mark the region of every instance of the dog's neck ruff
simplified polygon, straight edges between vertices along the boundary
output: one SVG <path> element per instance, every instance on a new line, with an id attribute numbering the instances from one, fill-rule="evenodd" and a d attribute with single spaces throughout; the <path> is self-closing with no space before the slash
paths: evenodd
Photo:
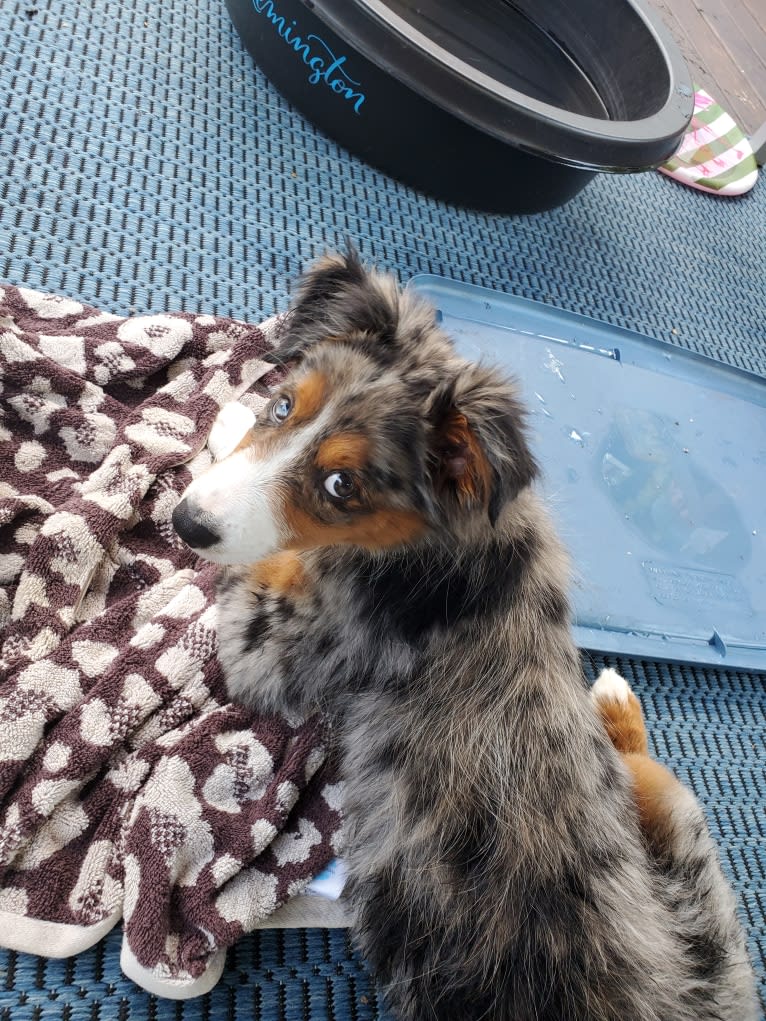
<path id="1" fill-rule="evenodd" d="M 417 643 L 434 630 L 450 629 L 497 612 L 507 612 L 522 577 L 528 571 L 535 539 L 527 536 L 516 542 L 499 540 L 467 547 L 444 543 L 424 543 L 419 546 L 373 554 L 358 550 L 325 550 L 315 556 L 319 571 L 348 586 L 351 605 L 355 606 L 360 615 L 376 621 L 379 630 L 407 643 Z"/>

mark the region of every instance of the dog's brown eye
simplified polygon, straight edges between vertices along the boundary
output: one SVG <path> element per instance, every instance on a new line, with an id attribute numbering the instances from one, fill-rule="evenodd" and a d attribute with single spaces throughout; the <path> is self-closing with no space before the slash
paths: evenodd
<path id="1" fill-rule="evenodd" d="M 327 475 L 324 480 L 324 487 L 328 494 L 336 499 L 344 500 L 349 498 L 354 493 L 354 483 L 352 477 L 346 472 L 338 471 Z"/>
<path id="2" fill-rule="evenodd" d="M 282 422 L 288 417 L 292 409 L 292 403 L 289 397 L 282 396 L 276 400 L 272 406 L 271 413 L 273 419 L 277 422 Z"/>

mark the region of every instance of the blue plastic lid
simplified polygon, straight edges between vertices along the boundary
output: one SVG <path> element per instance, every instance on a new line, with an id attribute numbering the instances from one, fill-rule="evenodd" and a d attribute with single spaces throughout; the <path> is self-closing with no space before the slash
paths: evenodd
<path id="1" fill-rule="evenodd" d="M 532 301 L 423 274 L 410 282 L 439 309 L 443 324 L 464 356 L 496 363 L 517 376 L 529 409 L 532 444 L 544 472 L 543 491 L 575 565 L 575 637 L 582 647 L 600 651 L 766 670 L 766 383 L 761 378 L 642 335 Z"/>

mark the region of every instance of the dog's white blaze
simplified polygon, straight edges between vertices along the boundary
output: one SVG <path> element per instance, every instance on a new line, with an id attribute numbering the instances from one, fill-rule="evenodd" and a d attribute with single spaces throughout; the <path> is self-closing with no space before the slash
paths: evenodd
<path id="1" fill-rule="evenodd" d="M 215 420 L 208 437 L 208 446 L 214 461 L 221 461 L 231 454 L 255 423 L 256 417 L 253 411 L 238 402 L 229 402 L 222 407 Z"/>
<path id="2" fill-rule="evenodd" d="M 282 516 L 282 494 L 280 484 L 325 423 L 320 415 L 311 426 L 295 432 L 289 441 L 262 460 L 255 459 L 252 448 L 246 447 L 231 454 L 220 462 L 214 464 L 188 487 L 184 494 L 201 516 L 201 522 L 214 531 L 221 539 L 213 545 L 198 551 L 201 556 L 216 563 L 231 565 L 254 563 L 281 549 L 286 536 Z"/>
<path id="3" fill-rule="evenodd" d="M 201 556 L 221 564 L 238 564 L 254 562 L 279 549 L 280 532 L 277 524 L 274 503 L 274 490 L 279 470 L 285 466 L 285 460 L 274 458 L 266 462 L 253 462 L 244 451 L 238 451 L 212 467 L 190 485 L 185 494 L 193 507 L 201 513 L 201 521 L 221 537 L 212 547 L 199 551 Z"/>

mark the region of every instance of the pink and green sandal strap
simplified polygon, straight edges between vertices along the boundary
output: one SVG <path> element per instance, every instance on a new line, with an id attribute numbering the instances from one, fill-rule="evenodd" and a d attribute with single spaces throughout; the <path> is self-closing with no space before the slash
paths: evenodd
<path id="1" fill-rule="evenodd" d="M 742 130 L 728 113 L 702 89 L 696 89 L 694 115 L 678 152 L 658 169 L 663 173 L 689 186 L 723 196 L 743 195 L 752 188 L 757 178 L 757 163 L 752 147 Z"/>

